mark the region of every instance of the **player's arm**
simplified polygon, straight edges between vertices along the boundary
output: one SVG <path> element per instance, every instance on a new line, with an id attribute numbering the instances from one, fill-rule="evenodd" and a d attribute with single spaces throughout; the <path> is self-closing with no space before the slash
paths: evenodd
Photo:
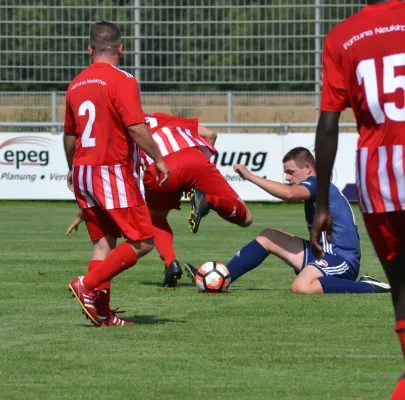
<path id="1" fill-rule="evenodd" d="M 166 184 L 169 178 L 169 170 L 167 166 L 164 161 L 160 151 L 153 139 L 150 131 L 148 127 L 145 123 L 138 123 L 140 124 L 132 125 L 127 127 L 129 135 L 134 142 L 148 155 L 155 161 L 154 165 L 155 165 L 157 180 L 160 181 L 160 185 L 162 186 Z M 160 174 L 163 174 L 163 178 L 160 180 Z"/>
<path id="2" fill-rule="evenodd" d="M 336 58 L 336 48 L 331 41 L 331 39 L 328 35 L 324 42 L 323 60 L 322 81 L 321 114 L 317 126 L 315 144 L 315 151 L 317 178 L 317 193 L 316 200 L 317 210 L 324 211 L 328 210 L 329 198 L 329 186 L 337 150 L 340 113 L 347 107 L 349 100 L 345 79 L 341 67 Z"/>
<path id="3" fill-rule="evenodd" d="M 73 160 L 75 151 L 75 146 L 76 138 L 75 136 L 70 134 L 64 133 L 64 148 L 67 162 L 69 171 L 72 171 Z"/>
<path id="4" fill-rule="evenodd" d="M 285 201 L 290 202 L 300 202 L 309 199 L 311 196 L 309 189 L 304 186 L 298 185 L 294 185 L 290 186 L 282 183 L 270 180 L 254 175 L 245 165 L 239 164 L 235 164 L 234 169 L 242 178 L 247 180 L 253 183 L 271 195 Z"/>
<path id="5" fill-rule="evenodd" d="M 146 123 L 140 123 L 127 127 L 129 135 L 134 142 L 148 155 L 156 162 L 163 162 L 163 158 L 161 154 L 159 149 L 153 139 L 150 131 Z"/>
<path id="6" fill-rule="evenodd" d="M 80 208 L 76 215 L 67 229 L 66 233 L 65 231 L 65 236 L 68 236 L 73 230 L 77 231 L 79 226 L 84 220 L 84 214 L 82 209 Z"/>
<path id="7" fill-rule="evenodd" d="M 316 132 L 315 151 L 317 178 L 317 185 L 316 208 L 321 211 L 328 210 L 329 198 L 329 189 L 333 167 L 337 151 L 338 141 L 340 112 L 321 112 Z"/>
<path id="8" fill-rule="evenodd" d="M 201 125 L 198 125 L 198 135 L 202 137 L 208 141 L 214 146 L 217 139 L 217 133 L 214 131 L 208 128 Z"/>
<path id="9" fill-rule="evenodd" d="M 75 151 L 75 147 L 76 137 L 72 135 L 65 133 L 64 134 L 64 148 L 67 162 L 68 166 L 67 183 L 69 190 L 73 191 L 73 181 L 72 168 L 74 155 Z"/>
<path id="10" fill-rule="evenodd" d="M 75 123 L 73 115 L 68 99 L 68 95 L 67 95 L 65 115 L 64 128 L 64 148 L 67 162 L 68 166 L 68 171 L 67 184 L 69 189 L 72 190 L 73 181 L 72 178 L 72 169 L 73 161 L 75 150 L 76 137 L 75 132 Z"/>
<path id="11" fill-rule="evenodd" d="M 340 114 L 347 106 L 349 102 L 349 98 L 343 71 L 336 57 L 337 51 L 329 36 L 325 39 L 323 57 L 321 111 L 316 132 L 315 150 L 317 181 L 316 212 L 311 230 L 311 246 L 314 253 L 319 257 L 323 257 L 323 250 L 319 243 L 322 231 L 326 231 L 328 243 L 332 241 L 332 219 L 329 209 L 329 189 L 332 172 L 337 150 L 339 129 L 339 122 Z"/>
<path id="12" fill-rule="evenodd" d="M 150 131 L 145 122 L 144 114 L 142 109 L 137 81 L 133 78 L 128 77 L 118 81 L 115 88 L 115 106 L 124 124 L 127 128 L 128 133 L 131 139 L 149 156 L 155 161 L 155 166 L 157 177 L 160 181 L 160 185 L 164 185 L 169 180 L 169 170 L 164 161 L 159 149 L 153 139 Z M 163 178 L 160 180 L 160 174 L 163 174 Z"/>

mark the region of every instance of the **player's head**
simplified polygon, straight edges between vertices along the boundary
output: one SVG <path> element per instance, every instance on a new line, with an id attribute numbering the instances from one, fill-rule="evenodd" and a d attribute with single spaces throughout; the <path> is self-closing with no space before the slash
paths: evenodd
<path id="1" fill-rule="evenodd" d="M 314 157 L 310 151 L 306 148 L 302 147 L 297 147 L 292 149 L 287 153 L 285 155 L 283 159 L 283 164 L 285 175 L 286 181 L 292 184 L 299 184 L 305 180 L 310 176 L 315 176 L 315 161 Z"/>
<path id="2" fill-rule="evenodd" d="M 104 21 L 99 21 L 92 26 L 90 33 L 90 42 L 88 48 L 89 55 L 93 58 L 102 57 L 109 58 L 107 57 L 121 56 L 123 51 L 123 46 L 121 40 L 121 36 L 120 31 L 118 27 L 112 23 Z"/>

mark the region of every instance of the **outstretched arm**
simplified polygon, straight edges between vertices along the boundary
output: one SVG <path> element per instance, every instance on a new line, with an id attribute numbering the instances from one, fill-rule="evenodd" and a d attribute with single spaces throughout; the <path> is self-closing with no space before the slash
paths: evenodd
<path id="1" fill-rule="evenodd" d="M 309 199 L 311 196 L 310 191 L 306 187 L 299 185 L 292 185 L 292 186 L 278 182 L 269 180 L 255 175 L 244 165 L 240 164 L 235 164 L 233 168 L 242 178 L 247 180 L 255 184 L 262 189 L 271 195 L 285 201 L 290 202 L 298 202 Z"/>

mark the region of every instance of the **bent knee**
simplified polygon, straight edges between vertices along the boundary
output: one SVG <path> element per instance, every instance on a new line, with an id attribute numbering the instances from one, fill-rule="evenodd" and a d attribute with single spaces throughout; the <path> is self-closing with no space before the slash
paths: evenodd
<path id="1" fill-rule="evenodd" d="M 249 213 L 248 213 L 244 222 L 238 225 L 241 227 L 246 228 L 244 227 L 249 227 L 253 222 L 253 216 Z"/>
<path id="2" fill-rule="evenodd" d="M 303 282 L 299 280 L 294 280 L 291 286 L 291 292 L 295 294 L 302 294 L 309 295 L 318 293 L 319 292 L 315 291 L 311 284 L 308 282 Z"/>
<path id="3" fill-rule="evenodd" d="M 154 242 L 154 238 L 150 238 L 145 240 L 142 242 L 142 249 L 144 252 L 144 254 L 146 254 L 153 250 L 153 249 L 155 246 Z"/>
<path id="4" fill-rule="evenodd" d="M 257 236 L 261 236 L 266 238 L 271 241 L 273 241 L 275 237 L 281 232 L 276 229 L 268 228 L 265 229 Z"/>
<path id="5" fill-rule="evenodd" d="M 132 242 L 130 240 L 129 243 L 134 249 L 137 254 L 138 258 L 142 257 L 152 251 L 154 247 L 154 238 L 149 238 L 144 240 Z"/>

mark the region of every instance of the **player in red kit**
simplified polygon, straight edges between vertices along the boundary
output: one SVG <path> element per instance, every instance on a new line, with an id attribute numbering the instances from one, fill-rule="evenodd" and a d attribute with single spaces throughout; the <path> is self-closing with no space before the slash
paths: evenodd
<path id="1" fill-rule="evenodd" d="M 368 5 L 359 12 L 341 23 L 328 34 L 324 43 L 321 112 L 316 135 L 316 162 L 318 191 L 316 201 L 316 214 L 312 228 L 311 243 L 319 258 L 323 253 L 318 241 L 324 230 L 330 238 L 332 222 L 328 207 L 329 184 L 338 142 L 338 125 L 340 114 L 345 108 L 351 106 L 356 117 L 359 134 L 357 158 L 357 182 L 359 201 L 369 235 L 392 288 L 392 297 L 396 320 L 396 330 L 405 356 L 405 168 L 404 160 L 405 144 L 405 3 L 399 0 L 381 1 L 369 1 Z M 400 379 L 391 400 L 405 400 L 405 375 Z"/>
<path id="2" fill-rule="evenodd" d="M 137 82 L 132 75 L 117 68 L 119 58 L 122 54 L 123 48 L 118 28 L 110 23 L 102 21 L 92 26 L 88 51 L 94 62 L 77 76 L 73 80 L 67 89 L 64 131 L 64 145 L 69 168 L 68 185 L 73 188 L 76 199 L 82 211 L 93 246 L 93 252 L 87 274 L 72 281 L 69 286 L 88 318 L 96 325 L 122 325 L 127 324 L 109 310 L 109 297 L 100 295 L 109 292 L 110 279 L 135 264 L 138 259 L 153 249 L 153 229 L 148 211 L 141 194 L 134 173 L 138 169 L 139 157 L 138 146 L 153 159 L 157 174 L 162 178 L 160 184 L 166 184 L 169 172 L 145 122 L 139 96 Z M 127 241 L 115 247 L 117 237 L 125 236 Z"/>
<path id="3" fill-rule="evenodd" d="M 184 192 L 192 192 L 194 198 L 192 202 L 194 211 L 197 204 L 202 217 L 211 208 L 227 221 L 244 227 L 250 225 L 252 221 L 252 216 L 249 210 L 228 183 L 210 159 L 216 152 L 214 145 L 216 137 L 215 133 L 199 124 L 196 118 L 190 119 L 159 113 L 145 115 L 154 140 L 158 146 L 171 172 L 171 178 L 169 183 L 163 187 L 158 185 L 156 179 L 156 170 L 153 165 L 154 161 L 141 150 L 141 163 L 144 170 L 143 180 L 145 191 L 145 200 L 151 214 L 155 237 L 155 245 L 165 265 L 165 275 L 162 286 L 175 286 L 177 280 L 182 276 L 182 271 L 176 257 L 173 245 L 173 233 L 167 221 L 167 217 L 170 210 L 180 208 L 180 201 Z M 198 229 L 199 221 L 192 226 L 195 233 Z"/>
<path id="4" fill-rule="evenodd" d="M 215 145 L 216 133 L 199 124 L 197 119 L 188 119 L 161 113 L 145 114 L 146 121 L 150 128 L 154 140 L 158 146 L 162 155 L 171 172 L 170 181 L 163 187 L 157 183 L 154 162 L 145 152 L 141 150 L 141 166 L 144 171 L 143 180 L 145 191 L 145 200 L 151 216 L 154 229 L 155 245 L 165 265 L 163 287 L 175 287 L 182 274 L 182 270 L 176 256 L 173 244 L 173 232 L 167 220 L 168 213 L 173 209 L 180 209 L 182 194 L 193 189 L 209 202 L 209 207 L 213 209 L 227 221 L 243 226 L 249 226 L 253 220 L 250 212 L 213 163 L 210 163 L 210 157 L 216 153 Z M 67 235 L 81 223 L 80 211 L 68 229 Z M 186 270 L 188 274 L 193 274 L 192 266 L 186 264 Z"/>

